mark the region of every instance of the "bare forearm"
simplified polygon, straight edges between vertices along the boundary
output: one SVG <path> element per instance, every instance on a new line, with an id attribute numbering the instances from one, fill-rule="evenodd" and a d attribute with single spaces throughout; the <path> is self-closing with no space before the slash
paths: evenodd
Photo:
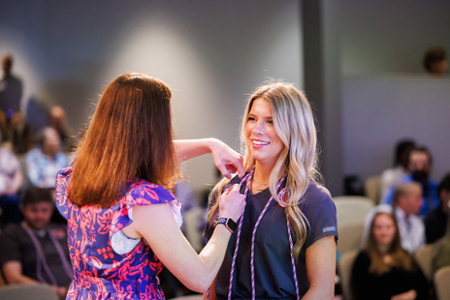
<path id="1" fill-rule="evenodd" d="M 207 245 L 203 249 L 199 255 L 200 260 L 201 259 L 203 267 L 203 272 L 205 276 L 204 288 L 207 289 L 216 276 L 222 264 L 231 234 L 229 230 L 225 226 L 219 225 L 215 229 L 213 234 Z"/>
<path id="2" fill-rule="evenodd" d="M 315 288 L 310 287 L 306 294 L 305 295 L 302 299 L 303 300 L 332 300 L 334 296 L 334 290 L 331 290 L 328 288 L 319 287 Z"/>
<path id="3" fill-rule="evenodd" d="M 200 156 L 212 152 L 211 148 L 221 142 L 219 140 L 212 138 L 204 138 L 206 139 L 180 140 L 175 140 L 174 143 L 175 151 L 179 162 L 182 162 L 198 156 Z"/>

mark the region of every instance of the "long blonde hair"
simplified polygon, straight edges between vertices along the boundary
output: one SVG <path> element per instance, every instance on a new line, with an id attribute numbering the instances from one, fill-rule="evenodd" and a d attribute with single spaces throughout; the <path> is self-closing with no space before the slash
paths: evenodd
<path id="1" fill-rule="evenodd" d="M 274 199 L 285 207 L 296 241 L 294 247 L 294 257 L 297 257 L 306 239 L 309 222 L 299 208 L 298 204 L 305 193 L 311 180 L 317 180 L 321 176 L 316 169 L 317 161 L 317 140 L 314 119 L 310 105 L 305 95 L 291 84 L 280 82 L 270 82 L 259 87 L 250 97 L 245 111 L 242 125 L 241 138 L 242 145 L 245 149 L 244 164 L 245 171 L 249 172 L 256 163 L 245 141 L 244 128 L 247 122 L 249 113 L 255 100 L 262 99 L 268 101 L 271 105 L 275 130 L 284 145 L 277 161 L 270 175 L 269 188 Z M 210 196 L 210 206 L 207 217 L 208 223 L 212 221 L 218 209 L 218 201 L 213 201 L 219 197 L 224 187 L 230 181 L 225 178 L 215 186 Z M 288 191 L 287 199 L 283 201 L 278 198 L 276 188 L 279 178 L 286 173 L 286 187 Z"/>

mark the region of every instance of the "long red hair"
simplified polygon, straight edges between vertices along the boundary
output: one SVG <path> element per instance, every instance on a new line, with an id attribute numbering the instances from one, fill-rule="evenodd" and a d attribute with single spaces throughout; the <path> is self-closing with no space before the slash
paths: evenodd
<path id="1" fill-rule="evenodd" d="M 170 103 L 171 91 L 162 81 L 142 74 L 134 73 L 128 73 L 120 76 L 108 85 L 101 97 L 96 110 L 81 141 L 77 151 L 69 195 L 71 202 L 79 206 L 88 205 L 97 205 L 103 207 L 110 207 L 123 192 L 127 180 L 137 177 L 162 186 L 168 189 L 173 188 L 179 171 L 174 150 Z"/>

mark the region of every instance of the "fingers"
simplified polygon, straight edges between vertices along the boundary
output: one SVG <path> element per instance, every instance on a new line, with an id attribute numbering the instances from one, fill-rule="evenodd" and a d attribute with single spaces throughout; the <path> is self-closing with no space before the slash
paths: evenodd
<path id="1" fill-rule="evenodd" d="M 232 190 L 237 191 L 239 191 L 239 187 L 241 187 L 237 184 L 233 184 L 233 185 L 225 189 L 224 193 L 222 194 L 228 195 Z"/>
<path id="2" fill-rule="evenodd" d="M 222 142 L 216 139 L 216 143 L 213 143 L 214 147 L 211 148 L 212 153 L 214 162 L 224 177 L 231 179 L 232 173 L 238 172 L 239 177 L 243 177 L 245 174 L 243 163 L 243 159 L 241 155 L 237 152 L 232 149 Z"/>
<path id="3" fill-rule="evenodd" d="M 225 190 L 223 194 L 226 195 L 228 195 L 233 187 L 232 186 L 226 189 Z"/>
<path id="4" fill-rule="evenodd" d="M 238 160 L 235 165 L 235 166 L 237 170 L 239 178 L 243 178 L 245 175 L 245 170 L 243 164 L 243 158 L 240 154 Z"/>
<path id="5" fill-rule="evenodd" d="M 232 171 L 229 171 L 226 165 L 218 165 L 217 167 L 220 171 L 222 175 L 228 179 L 232 179 L 231 178 Z"/>
<path id="6" fill-rule="evenodd" d="M 221 171 L 222 175 L 229 179 L 231 179 L 232 174 L 238 172 L 238 174 L 239 178 L 243 178 L 245 175 L 245 170 L 243 164 L 243 159 L 241 155 L 238 156 L 240 157 L 237 157 L 232 161 L 229 162 L 224 165 L 221 165 L 219 169 Z"/>

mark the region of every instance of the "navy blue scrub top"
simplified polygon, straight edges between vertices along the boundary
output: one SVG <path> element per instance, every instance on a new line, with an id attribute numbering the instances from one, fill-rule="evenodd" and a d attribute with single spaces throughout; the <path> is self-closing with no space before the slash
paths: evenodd
<path id="1" fill-rule="evenodd" d="M 255 291 L 257 299 L 297 299 L 290 254 L 289 239 L 287 229 L 285 209 L 279 206 L 277 202 L 273 200 L 261 221 L 256 232 L 255 241 L 255 251 L 254 255 L 255 261 Z M 300 296 L 303 297 L 309 288 L 305 260 L 305 250 L 315 242 L 324 237 L 332 235 L 338 238 L 337 231 L 336 208 L 328 190 L 311 180 L 305 194 L 298 205 L 308 220 L 310 225 L 305 243 L 300 252 L 296 265 Z M 258 218 L 271 196 L 268 188 L 256 194 L 248 192 L 243 224 L 234 274 L 232 299 L 251 299 L 251 274 L 250 269 L 251 239 L 254 226 Z M 215 287 L 217 299 L 227 299 L 228 295 L 231 265 L 236 242 L 237 230 L 231 235 L 224 261 L 218 273 Z M 214 231 L 209 223 L 205 232 L 205 237 L 209 239 Z M 236 176 L 231 181 L 229 185 L 239 183 L 240 179 Z M 246 188 L 242 186 L 241 193 Z"/>

